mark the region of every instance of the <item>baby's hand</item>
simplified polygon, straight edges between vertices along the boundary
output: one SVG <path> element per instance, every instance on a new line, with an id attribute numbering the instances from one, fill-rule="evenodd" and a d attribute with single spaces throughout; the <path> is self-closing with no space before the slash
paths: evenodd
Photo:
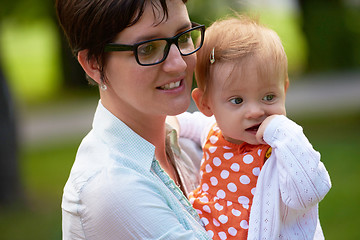
<path id="1" fill-rule="evenodd" d="M 256 138 L 260 145 L 261 144 L 266 144 L 266 143 L 263 139 L 264 134 L 265 130 L 272 119 L 276 117 L 277 116 L 279 115 L 272 115 L 268 117 L 260 124 L 259 128 L 256 134 Z"/>

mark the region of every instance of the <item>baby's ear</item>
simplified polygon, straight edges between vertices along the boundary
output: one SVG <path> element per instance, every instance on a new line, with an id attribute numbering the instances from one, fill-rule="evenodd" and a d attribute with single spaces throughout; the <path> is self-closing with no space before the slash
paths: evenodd
<path id="1" fill-rule="evenodd" d="M 192 97 L 198 109 L 205 115 L 209 117 L 210 117 L 214 114 L 213 113 L 209 105 L 208 98 L 205 97 L 204 93 L 201 89 L 197 88 L 195 88 L 192 92 Z"/>
<path id="2" fill-rule="evenodd" d="M 285 93 L 287 93 L 287 90 L 289 86 L 289 82 L 288 77 L 285 82 Z"/>

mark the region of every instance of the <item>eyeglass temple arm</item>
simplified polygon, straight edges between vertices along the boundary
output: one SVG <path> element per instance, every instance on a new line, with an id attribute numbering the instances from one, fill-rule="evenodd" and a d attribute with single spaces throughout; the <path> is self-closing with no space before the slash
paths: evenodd
<path id="1" fill-rule="evenodd" d="M 104 49 L 105 52 L 116 51 L 129 51 L 133 50 L 133 46 L 129 45 L 125 45 L 112 43 L 110 43 L 106 45 Z"/>

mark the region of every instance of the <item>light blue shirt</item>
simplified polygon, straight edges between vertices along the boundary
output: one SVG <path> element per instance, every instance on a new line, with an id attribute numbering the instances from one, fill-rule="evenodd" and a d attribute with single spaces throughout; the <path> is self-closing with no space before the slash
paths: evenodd
<path id="1" fill-rule="evenodd" d="M 93 128 L 83 140 L 80 146 L 68 180 L 65 186 L 62 203 L 63 225 L 63 239 L 113 240 L 119 239 L 210 239 L 200 222 L 198 215 L 186 198 L 167 174 L 163 171 L 155 157 L 155 147 L 137 134 L 102 106 L 100 101 L 93 122 Z M 176 145 L 175 130 L 169 132 L 167 140 L 173 154 L 173 160 L 178 169 L 180 177 L 187 192 L 191 191 L 198 184 L 193 164 Z"/>

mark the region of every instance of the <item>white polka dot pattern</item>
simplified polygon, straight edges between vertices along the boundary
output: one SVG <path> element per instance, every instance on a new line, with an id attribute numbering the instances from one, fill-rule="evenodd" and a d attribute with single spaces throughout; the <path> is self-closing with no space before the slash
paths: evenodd
<path id="1" fill-rule="evenodd" d="M 203 173 L 200 187 L 189 196 L 194 208 L 201 210 L 199 214 L 206 228 L 213 239 L 246 239 L 248 228 L 249 212 L 256 185 L 257 179 L 264 161 L 264 153 L 269 146 L 263 145 L 254 147 L 253 145 L 245 144 L 238 145 L 227 142 L 222 136 L 218 128 L 213 128 L 216 130 L 209 134 L 207 141 L 204 148 L 204 155 L 201 170 Z"/>

